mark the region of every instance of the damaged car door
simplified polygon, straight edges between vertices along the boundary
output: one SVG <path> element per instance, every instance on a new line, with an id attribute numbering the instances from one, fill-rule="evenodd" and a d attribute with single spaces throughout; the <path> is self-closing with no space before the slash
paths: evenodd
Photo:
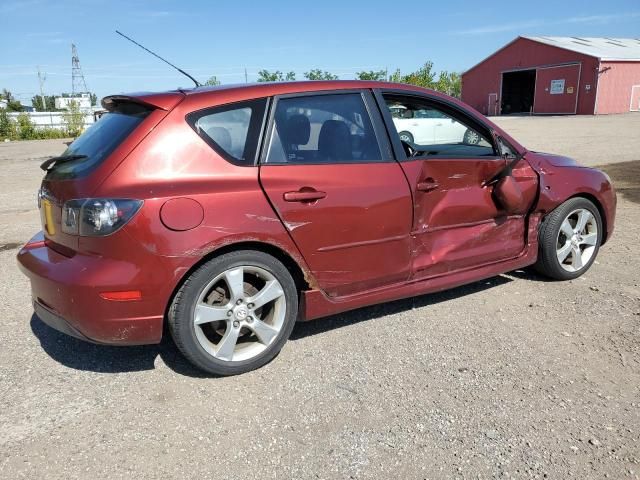
<path id="1" fill-rule="evenodd" d="M 459 138 L 427 145 L 401 142 L 395 131 L 390 132 L 392 141 L 400 144 L 401 163 L 414 194 L 414 218 L 412 230 L 413 278 L 423 278 L 442 275 L 516 257 L 525 249 L 526 213 L 534 200 L 537 189 L 537 175 L 523 159 L 513 170 L 513 181 L 522 193 L 516 214 L 496 200 L 492 179 L 501 174 L 512 160 L 499 151 L 489 129 L 458 109 L 425 96 L 388 92 L 377 96 L 384 105 L 403 105 L 407 110 L 433 109 L 439 111 L 442 120 L 460 126 L 459 130 L 474 132 L 478 141 L 472 145 Z M 386 125 L 394 125 L 389 114 Z"/>
<path id="2" fill-rule="evenodd" d="M 404 173 L 392 154 L 379 113 L 369 90 L 347 90 L 328 93 L 310 93 L 275 97 L 260 167 L 260 182 L 271 203 L 312 271 L 320 288 L 331 296 L 343 296 L 406 280 L 410 277 L 410 232 L 412 224 L 412 202 L 410 190 Z"/>

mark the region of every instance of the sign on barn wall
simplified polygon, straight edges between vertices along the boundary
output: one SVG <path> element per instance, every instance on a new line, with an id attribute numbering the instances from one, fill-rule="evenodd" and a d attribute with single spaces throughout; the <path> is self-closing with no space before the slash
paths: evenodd
<path id="1" fill-rule="evenodd" d="M 565 83 L 565 79 L 559 79 L 555 80 L 551 80 L 550 93 L 551 94 L 563 94 L 564 92 Z"/>

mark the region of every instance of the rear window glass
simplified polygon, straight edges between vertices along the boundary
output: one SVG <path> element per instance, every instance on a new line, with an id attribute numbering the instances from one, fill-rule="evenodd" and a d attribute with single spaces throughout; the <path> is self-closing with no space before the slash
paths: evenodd
<path id="1" fill-rule="evenodd" d="M 265 111 L 266 99 L 260 99 L 236 103 L 199 111 L 189 114 L 186 119 L 193 129 L 216 151 L 227 160 L 237 165 L 254 165 Z"/>
<path id="2" fill-rule="evenodd" d="M 104 114 L 96 123 L 92 125 L 66 149 L 62 156 L 73 155 L 84 155 L 86 158 L 56 164 L 47 174 L 47 179 L 69 179 L 81 177 L 88 174 L 105 160 L 142 122 L 151 111 L 143 107 L 131 104 L 122 106 L 116 111 Z"/>

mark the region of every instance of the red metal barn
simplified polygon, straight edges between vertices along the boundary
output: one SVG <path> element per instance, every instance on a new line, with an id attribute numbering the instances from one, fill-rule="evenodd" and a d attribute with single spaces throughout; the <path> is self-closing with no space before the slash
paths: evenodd
<path id="1" fill-rule="evenodd" d="M 640 39 L 559 37 L 519 37 L 462 74 L 462 100 L 486 115 L 500 115 L 520 113 L 545 114 L 604 114 L 640 111 Z"/>

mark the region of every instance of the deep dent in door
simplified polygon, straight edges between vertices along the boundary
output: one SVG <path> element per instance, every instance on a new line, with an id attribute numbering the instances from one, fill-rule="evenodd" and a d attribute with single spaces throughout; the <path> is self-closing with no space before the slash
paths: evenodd
<path id="1" fill-rule="evenodd" d="M 462 269 L 517 257 L 525 250 L 526 215 L 508 215 L 494 199 L 491 186 L 481 187 L 482 182 L 490 178 L 504 168 L 504 161 L 483 161 L 478 163 L 462 160 L 419 160 L 402 163 L 410 183 L 425 178 L 438 184 L 438 188 L 426 192 L 414 191 L 414 223 L 412 233 L 412 258 L 414 278 L 437 276 Z M 520 161 L 513 170 L 512 175 L 521 189 L 525 200 L 522 211 L 528 213 L 536 197 L 538 179 L 536 174 L 526 161 Z"/>

